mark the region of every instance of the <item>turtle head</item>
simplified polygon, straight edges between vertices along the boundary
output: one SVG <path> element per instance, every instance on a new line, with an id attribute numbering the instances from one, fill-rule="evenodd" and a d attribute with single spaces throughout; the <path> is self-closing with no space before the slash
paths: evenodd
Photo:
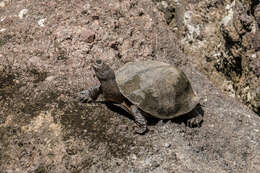
<path id="1" fill-rule="evenodd" d="M 114 79 L 115 77 L 114 71 L 105 63 L 100 59 L 97 59 L 93 64 L 92 66 L 98 79 L 101 81 L 105 81 L 107 80 Z"/>

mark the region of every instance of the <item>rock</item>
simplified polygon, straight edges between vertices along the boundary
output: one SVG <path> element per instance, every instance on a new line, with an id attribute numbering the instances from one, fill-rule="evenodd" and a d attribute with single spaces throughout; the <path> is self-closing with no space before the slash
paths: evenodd
<path id="1" fill-rule="evenodd" d="M 128 126 L 126 125 L 120 125 L 119 128 L 120 131 L 125 132 L 128 130 Z"/>
<path id="2" fill-rule="evenodd" d="M 90 30 L 85 29 L 85 30 L 82 31 L 81 34 L 82 39 L 88 43 L 90 43 L 94 42 L 95 38 L 95 33 Z"/>
<path id="3" fill-rule="evenodd" d="M 9 2 L 10 4 L 10 0 L 2 0 L 0 3 L 0 8 L 4 8 Z"/>
<path id="4" fill-rule="evenodd" d="M 18 15 L 20 19 L 23 19 L 26 14 L 27 14 L 29 10 L 27 9 L 22 9 L 19 13 Z"/>
<path id="5" fill-rule="evenodd" d="M 177 33 L 166 23 L 164 15 L 151 0 L 127 0 L 121 1 L 108 0 L 104 1 L 88 1 L 88 9 L 85 1 L 77 1 L 73 2 L 57 1 L 54 7 L 48 5 L 50 1 L 27 1 L 26 3 L 32 12 L 43 11 L 48 24 L 43 28 L 34 22 L 38 20 L 38 13 L 30 13 L 30 19 L 13 22 L 15 18 L 9 17 L 1 23 L 1 27 L 8 28 L 0 37 L 0 41 L 8 41 L 1 45 L 1 53 L 0 62 L 1 66 L 12 65 L 4 73 L 0 73 L 0 112 L 2 120 L 0 126 L 0 171 L 5 172 L 31 172 L 35 171 L 56 172 L 144 172 L 175 172 L 179 173 L 196 172 L 239 172 L 258 173 L 260 168 L 260 118 L 246 106 L 220 90 L 215 86 L 233 86 L 227 89 L 238 94 L 248 87 L 242 95 L 251 98 L 256 97 L 259 78 L 255 75 L 257 60 L 252 42 L 248 36 L 248 46 L 240 52 L 241 61 L 230 55 L 229 48 L 220 30 L 220 23 L 224 16 L 228 15 L 227 4 L 232 4 L 228 1 L 211 0 L 203 1 L 185 1 L 184 13 L 190 11 L 191 23 L 199 24 L 202 40 L 196 37 L 192 37 L 192 43 L 184 41 L 181 46 L 179 43 L 189 31 L 183 30 L 185 34 L 178 38 Z M 129 131 L 133 128 L 132 117 L 116 108 L 100 104 L 80 104 L 74 100 L 75 93 L 97 83 L 93 76 L 93 72 L 89 63 L 97 57 L 102 59 L 111 65 L 113 69 L 117 69 L 128 61 L 151 60 L 151 59 L 174 64 L 185 71 L 194 89 L 203 102 L 200 110 L 204 115 L 201 127 L 191 128 L 182 125 L 185 119 L 173 119 L 162 125 L 157 125 L 157 120 L 150 119 L 147 126 L 152 130 L 142 136 L 133 134 Z M 241 40 L 246 35 L 254 35 L 253 27 L 256 21 L 251 14 L 250 1 L 243 1 L 242 5 L 252 21 L 248 31 L 242 23 L 237 23 L 236 27 L 241 28 L 237 34 L 246 30 L 246 34 L 242 35 L 238 43 L 231 42 L 232 49 L 241 49 Z M 21 9 L 21 3 L 8 3 L 8 10 L 1 10 L 3 16 L 17 16 L 17 9 Z M 81 33 L 86 29 L 95 33 L 95 40 L 89 44 L 82 39 Z M 244 64 L 241 75 L 229 75 L 235 71 L 227 71 L 231 67 L 241 70 L 241 64 Z M 66 58 L 58 60 L 54 54 L 60 49 L 65 52 Z M 227 74 L 217 71 L 214 64 L 219 60 Z M 122 122 L 130 129 L 123 133 L 117 133 Z M 214 34 L 203 34 L 204 30 L 214 32 Z M 42 82 L 33 82 L 38 75 Z M 150 167 L 154 160 L 156 161 L 155 168 Z M 66 153 L 72 148 L 77 152 L 70 153 Z M 240 62 L 233 66 L 227 62 L 235 62 Z M 98 20 L 92 20 L 94 15 L 99 16 Z M 113 21 L 119 21 L 116 29 Z M 48 79 L 49 74 L 58 77 Z M 168 148 L 163 145 L 167 143 L 172 145 Z M 238 18 L 245 12 L 238 13 Z M 211 60 L 206 62 L 206 55 Z M 82 14 L 83 9 L 89 13 Z M 110 43 L 118 43 L 112 47 Z M 247 69 L 247 65 L 255 65 Z M 171 2 L 164 0 L 171 6 Z"/>
<path id="6" fill-rule="evenodd" d="M 37 22 L 39 26 L 44 27 L 45 25 L 44 24 L 46 19 L 44 18 L 39 20 L 37 21 L 39 22 Z"/>
<path id="7" fill-rule="evenodd" d="M 204 71 L 217 86 L 227 93 L 232 92 L 227 90 L 228 86 L 224 84 L 231 82 L 234 87 L 234 93 L 237 98 L 254 110 L 254 99 L 252 96 L 250 101 L 248 101 L 248 91 L 244 93 L 243 88 L 249 86 L 254 90 L 260 84 L 253 79 L 259 80 L 257 62 L 259 58 L 254 58 L 251 56 L 253 51 L 258 50 L 260 43 L 258 37 L 260 38 L 258 30 L 259 30 L 257 22 L 259 2 L 243 1 L 239 0 L 230 2 L 224 2 L 215 0 L 209 1 L 193 1 L 183 0 L 183 1 L 176 3 L 176 1 L 167 1 L 168 5 L 173 5 L 176 9 L 172 12 L 174 17 L 170 25 L 172 30 L 177 33 L 182 44 L 181 46 L 185 53 L 193 57 L 193 63 L 197 64 L 197 67 Z M 164 10 L 164 15 L 168 15 Z M 162 9 L 159 4 L 159 9 Z M 256 113 L 260 114 L 258 111 Z"/>
<path id="8" fill-rule="evenodd" d="M 4 1 L 2 1 L 1 0 L 0 5 L 1 8 L 5 7 L 5 5 Z"/>
<path id="9" fill-rule="evenodd" d="M 255 11 L 256 25 L 255 24 L 256 29 L 255 34 L 255 41 L 254 39 L 255 43 L 254 41 L 255 49 L 256 51 L 260 51 L 260 4 L 256 7 Z"/>
<path id="10" fill-rule="evenodd" d="M 166 143 L 163 145 L 167 148 L 171 147 L 171 144 L 170 143 Z"/>
<path id="11" fill-rule="evenodd" d="M 48 76 L 48 78 L 47 76 L 45 80 L 49 82 L 54 80 L 57 76 Z"/>
<path id="12" fill-rule="evenodd" d="M 154 169 L 160 166 L 160 165 L 157 161 L 153 160 L 151 163 L 151 168 Z"/>
<path id="13" fill-rule="evenodd" d="M 6 28 L 2 28 L 1 30 L 0 28 L 0 32 L 3 32 L 7 30 Z"/>

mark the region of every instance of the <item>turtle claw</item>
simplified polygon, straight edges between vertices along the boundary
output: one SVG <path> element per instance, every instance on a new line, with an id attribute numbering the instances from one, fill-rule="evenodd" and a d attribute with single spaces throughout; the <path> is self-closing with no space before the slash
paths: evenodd
<path id="1" fill-rule="evenodd" d="M 134 133 L 141 135 L 143 135 L 149 130 L 144 126 L 140 126 L 136 127 L 135 125 L 134 129 Z"/>
<path id="2" fill-rule="evenodd" d="M 187 120 L 187 126 L 192 127 L 200 127 L 203 120 L 203 119 L 202 115 L 197 115 L 197 116 L 190 118 L 192 119 Z"/>
<path id="3" fill-rule="evenodd" d="M 89 90 L 86 90 L 79 92 L 79 101 L 82 103 L 91 103 L 89 102 L 93 101 L 90 95 L 90 94 Z"/>
<path id="4" fill-rule="evenodd" d="M 136 105 L 131 105 L 130 107 L 130 111 L 131 111 L 133 116 L 135 120 L 135 122 L 138 128 L 135 127 L 135 133 L 140 134 L 144 134 L 147 130 L 147 122 L 145 118 L 142 114 L 139 109 Z"/>
<path id="5" fill-rule="evenodd" d="M 79 93 L 79 101 L 83 103 L 88 103 L 92 102 L 97 99 L 97 98 L 101 93 L 100 85 L 99 85 L 92 87 L 86 90 L 84 90 L 80 92 Z"/>

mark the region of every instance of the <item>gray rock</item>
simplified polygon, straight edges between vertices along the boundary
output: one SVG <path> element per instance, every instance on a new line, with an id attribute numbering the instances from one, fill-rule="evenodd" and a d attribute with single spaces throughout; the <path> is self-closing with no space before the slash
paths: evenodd
<path id="1" fill-rule="evenodd" d="M 38 13 L 29 15 L 31 20 L 22 20 L 18 22 L 14 22 L 24 0 L 19 3 L 8 3 L 8 10 L 2 10 L 0 15 L 8 17 L 0 24 L 9 29 L 0 36 L 0 41 L 5 42 L 0 46 L 1 51 L 0 64 L 6 67 L 8 57 L 11 65 L 10 69 L 0 73 L 0 113 L 4 120 L 0 127 L 0 171 L 5 172 L 31 172 L 42 170 L 49 172 L 113 172 L 117 173 L 126 172 L 174 172 L 178 173 L 197 172 L 239 172 L 256 173 L 260 172 L 260 118 L 239 101 L 226 95 L 212 83 L 205 74 L 199 71 L 202 60 L 201 56 L 219 53 L 216 57 L 208 56 L 213 60 L 204 66 L 209 66 L 220 58 L 225 57 L 225 42 L 222 38 L 218 28 L 206 39 L 202 41 L 193 36 L 193 44 L 184 42 L 185 45 L 179 45 L 180 40 L 166 23 L 163 15 L 151 0 L 125 0 L 120 2 L 114 0 L 98 1 L 79 1 L 75 2 L 55 1 L 56 4 L 51 6 L 49 1 L 28 1 L 28 9 L 33 12 L 40 10 L 48 20 L 44 28 L 40 27 L 36 24 Z M 96 83 L 89 63 L 96 57 L 103 59 L 115 70 L 127 62 L 137 60 L 154 60 L 174 64 L 184 71 L 191 82 L 193 88 L 203 101 L 201 110 L 204 114 L 202 126 L 198 128 L 190 128 L 182 125 L 183 118 L 170 120 L 162 125 L 157 125 L 156 120 L 150 120 L 148 124 L 150 130 L 147 134 L 142 136 L 133 134 L 127 131 L 120 131 L 119 125 L 125 124 L 131 129 L 134 125 L 127 115 L 115 108 L 98 104 L 94 105 L 82 105 L 72 99 L 75 93 Z M 208 22 L 213 22 L 213 26 L 219 26 L 216 21 L 220 21 L 225 14 L 226 1 L 209 0 L 205 1 L 190 1 L 187 7 L 192 7 L 197 10 L 201 10 L 205 16 L 201 15 L 193 16 L 191 22 L 195 25 L 201 17 Z M 96 34 L 95 41 L 89 44 L 81 39 L 81 33 L 86 27 Z M 49 82 L 34 82 L 35 76 L 41 72 L 57 76 Z M 28 63 L 29 57 L 40 57 L 45 65 L 40 65 L 35 68 L 36 58 L 32 63 Z M 55 52 L 63 50 L 66 54 L 66 59 L 57 60 Z M 147 160 L 159 162 L 160 166 L 153 169 Z M 68 149 L 73 149 L 73 156 L 67 153 Z M 110 47 L 111 43 L 117 43 L 116 47 Z M 208 70 L 210 75 L 217 72 Z M 19 85 L 14 83 L 14 80 L 20 81 Z M 168 149 L 164 144 L 172 144 Z M 89 13 L 82 14 L 83 9 Z M 186 55 L 192 52 L 193 56 Z M 209 40 L 215 35 L 219 36 Z M 192 51 L 201 50 L 196 53 Z M 119 55 L 114 57 L 109 55 Z"/>

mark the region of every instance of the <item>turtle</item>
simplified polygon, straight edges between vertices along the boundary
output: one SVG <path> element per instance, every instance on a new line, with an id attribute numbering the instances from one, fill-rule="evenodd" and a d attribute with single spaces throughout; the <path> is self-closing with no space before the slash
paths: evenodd
<path id="1" fill-rule="evenodd" d="M 161 119 L 172 119 L 181 115 L 191 112 L 199 103 L 200 98 L 197 95 L 193 90 L 191 84 L 183 71 L 179 69 L 174 65 L 158 61 L 152 60 L 129 62 L 125 64 L 115 72 L 112 68 L 101 59 L 98 59 L 91 64 L 95 74 L 100 83 L 99 84 L 88 89 L 80 92 L 80 101 L 84 103 L 89 102 L 87 103 L 93 102 L 97 99 L 99 95 L 103 95 L 104 101 L 121 107 L 131 115 L 132 115 L 138 128 L 134 131 L 139 134 L 143 134 L 148 130 L 146 117 L 149 116 Z M 199 118 L 195 122 L 199 123 L 202 117 Z"/>

